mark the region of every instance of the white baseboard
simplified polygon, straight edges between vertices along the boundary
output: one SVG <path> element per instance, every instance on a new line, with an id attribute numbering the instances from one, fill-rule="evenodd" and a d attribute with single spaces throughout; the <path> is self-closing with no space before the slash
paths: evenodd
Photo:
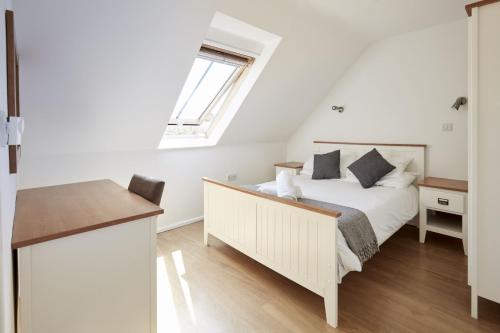
<path id="1" fill-rule="evenodd" d="M 163 232 L 177 228 L 190 224 L 198 222 L 203 220 L 203 216 L 199 216 L 199 217 L 192 218 L 187 220 L 171 223 L 165 226 L 159 227 L 157 229 L 157 233 L 159 233 Z"/>

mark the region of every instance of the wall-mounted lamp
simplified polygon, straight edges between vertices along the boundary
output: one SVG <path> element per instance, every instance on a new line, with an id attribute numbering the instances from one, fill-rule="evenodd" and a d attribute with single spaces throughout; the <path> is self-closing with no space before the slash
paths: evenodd
<path id="1" fill-rule="evenodd" d="M 344 111 L 344 107 L 342 106 L 332 106 L 332 110 L 334 111 L 338 111 L 339 113 L 343 113 Z"/>
<path id="2" fill-rule="evenodd" d="M 452 108 L 456 109 L 458 111 L 461 106 L 467 104 L 467 98 L 465 97 L 458 97 L 452 106 Z"/>

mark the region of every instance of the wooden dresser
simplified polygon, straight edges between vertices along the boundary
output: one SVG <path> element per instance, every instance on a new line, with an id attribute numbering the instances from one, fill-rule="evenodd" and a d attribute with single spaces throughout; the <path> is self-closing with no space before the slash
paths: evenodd
<path id="1" fill-rule="evenodd" d="M 17 255 L 18 331 L 31 333 L 104 332 L 156 332 L 156 216 L 163 213 L 163 209 L 109 180 L 87 182 L 38 188 L 18 191 L 12 242 L 12 248 Z"/>

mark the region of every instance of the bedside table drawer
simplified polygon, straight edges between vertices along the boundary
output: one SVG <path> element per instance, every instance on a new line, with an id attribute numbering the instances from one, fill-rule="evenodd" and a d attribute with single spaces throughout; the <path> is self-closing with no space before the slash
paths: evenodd
<path id="1" fill-rule="evenodd" d="M 440 190 L 431 189 L 425 188 L 420 188 L 420 193 L 421 203 L 428 207 L 463 214 L 465 205 L 465 196 L 461 194 Z"/>

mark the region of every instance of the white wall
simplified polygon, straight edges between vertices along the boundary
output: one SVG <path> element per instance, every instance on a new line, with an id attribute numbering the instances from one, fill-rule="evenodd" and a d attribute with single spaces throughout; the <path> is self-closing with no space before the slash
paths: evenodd
<path id="1" fill-rule="evenodd" d="M 20 187 L 32 187 L 107 178 L 114 180 L 123 186 L 127 186 L 133 173 L 138 173 L 166 180 L 166 188 L 161 205 L 167 212 L 159 218 L 159 228 L 163 229 L 169 225 L 201 216 L 203 212 L 203 197 L 201 177 L 206 176 L 224 181 L 228 173 L 238 173 L 238 183 L 255 183 L 273 179 L 275 175 L 273 164 L 285 160 L 286 143 L 265 143 L 259 144 L 176 150 L 157 150 L 141 151 L 52 155 L 29 155 L 23 156 L 20 173 Z"/>
<path id="2" fill-rule="evenodd" d="M 289 160 L 303 160 L 313 152 L 312 143 L 314 139 L 363 142 L 411 143 L 428 144 L 426 173 L 431 176 L 467 179 L 467 142 L 466 131 L 467 111 L 466 107 L 456 111 L 450 108 L 456 97 L 467 95 L 467 29 L 465 19 L 455 22 L 397 36 L 377 42 L 367 49 L 334 86 L 328 95 L 302 124 L 288 141 L 287 156 Z M 442 123 L 454 123 L 454 132 L 445 132 L 441 130 Z M 345 105 L 345 112 L 341 114 L 331 110 L 331 105 Z"/>
<path id="3" fill-rule="evenodd" d="M 320 101 L 331 85 L 367 43 L 367 39 L 320 12 L 306 0 L 149 0 L 146 4 L 137 0 L 100 0 L 98 6 L 92 1 L 47 0 L 43 1 L 15 0 L 16 20 L 21 69 L 21 103 L 27 123 L 23 154 L 40 153 L 65 153 L 152 149 L 157 148 L 201 43 L 206 36 L 214 13 L 218 11 L 283 38 L 280 44 L 221 139 L 222 144 L 246 144 L 254 142 L 276 142 L 285 141 L 308 111 L 307 107 Z M 323 66 L 335 52 L 338 43 L 343 43 L 343 53 L 336 55 L 335 66 Z M 287 120 L 286 124 L 281 121 L 284 116 Z"/>
<path id="4" fill-rule="evenodd" d="M 15 208 L 16 186 L 17 176 L 9 174 L 9 168 L 8 147 L 0 147 L 0 333 L 9 333 L 14 331 L 14 321 L 12 259 L 11 242 L 13 221 Z M 11 8 L 10 1 L 0 0 L 0 79 L 0 110 L 0 117 L 6 117 L 7 113 L 6 78 L 5 20 L 4 11 L 7 8 Z"/>
<path id="5" fill-rule="evenodd" d="M 205 37 L 214 13 L 218 11 L 283 38 L 279 46 L 221 139 L 222 144 L 285 141 L 328 92 L 331 86 L 371 41 L 393 34 L 425 27 L 465 16 L 461 0 L 409 0 L 403 1 L 301 0 L 128 0 L 75 1 L 61 0 L 15 0 L 16 25 L 21 67 L 21 98 L 23 114 L 27 119 L 24 153 L 65 153 L 150 149 L 157 147 L 200 45 Z"/>
<path id="6" fill-rule="evenodd" d="M 500 3 L 495 3 L 479 8 L 477 15 L 472 22 L 477 19 L 477 28 L 471 28 L 471 43 L 477 43 L 478 48 L 471 51 L 475 53 L 477 64 L 472 64 L 472 68 L 476 67 L 478 71 L 472 70 L 470 74 L 478 78 L 473 81 L 475 93 L 475 119 L 476 127 L 471 131 L 478 133 L 474 139 L 476 146 L 472 155 L 476 159 L 471 162 L 474 193 L 472 200 L 476 207 L 472 207 L 473 211 L 478 212 L 472 218 L 475 237 L 473 247 L 477 249 L 475 255 L 477 262 L 477 294 L 500 304 L 500 268 L 499 264 L 500 248 L 498 237 L 500 233 L 500 227 L 498 213 L 500 176 L 498 172 L 499 155 L 500 101 L 499 87 L 500 83 L 500 41 L 498 35 L 500 28 Z M 478 315 L 482 316 L 481 308 Z"/>

